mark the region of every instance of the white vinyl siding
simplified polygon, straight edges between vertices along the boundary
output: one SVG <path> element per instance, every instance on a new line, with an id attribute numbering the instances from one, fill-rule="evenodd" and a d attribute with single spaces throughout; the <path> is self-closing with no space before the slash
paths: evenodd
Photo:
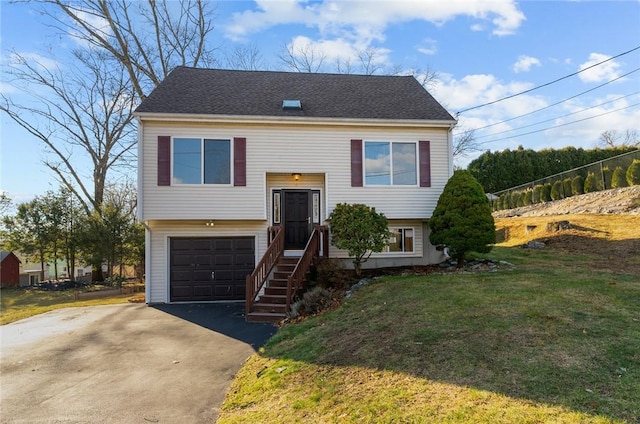
<path id="1" fill-rule="evenodd" d="M 146 277 L 147 303 L 169 303 L 169 237 L 244 237 L 248 236 L 255 237 L 255 263 L 257 264 L 267 248 L 267 227 L 265 223 L 253 221 L 214 221 L 214 226 L 208 226 L 204 223 L 199 221 L 185 221 L 181 222 L 171 221 L 153 221 L 148 223 L 150 231 L 150 241 L 147 245 L 148 253 L 151 263 L 148 267 Z"/>
<path id="2" fill-rule="evenodd" d="M 303 182 L 306 174 L 317 175 L 324 187 L 300 186 L 306 188 L 323 188 L 322 195 L 323 219 L 327 217 L 337 203 L 363 203 L 374 207 L 391 219 L 426 219 L 431 216 L 440 194 L 450 175 L 451 164 L 449 159 L 448 128 L 399 128 L 347 127 L 264 125 L 241 126 L 176 123 L 143 122 L 142 191 L 141 217 L 144 221 L 163 219 L 265 220 L 270 221 L 270 193 L 267 188 L 267 176 L 273 174 L 285 178 L 293 173 L 301 173 Z M 246 187 L 208 185 L 178 186 L 157 186 L 157 140 L 158 136 L 216 139 L 232 139 L 236 137 L 246 137 Z M 431 187 L 405 186 L 377 186 L 351 187 L 350 143 L 351 139 L 407 141 L 431 140 Z"/>

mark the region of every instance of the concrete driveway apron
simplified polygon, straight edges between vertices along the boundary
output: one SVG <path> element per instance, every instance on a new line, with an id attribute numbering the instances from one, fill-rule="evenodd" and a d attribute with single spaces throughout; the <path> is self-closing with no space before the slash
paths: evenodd
<path id="1" fill-rule="evenodd" d="M 189 304 L 150 306 L 139 304 L 127 304 L 61 309 L 6 325 L 0 327 L 0 423 L 213 423 L 217 418 L 219 408 L 234 376 L 246 359 L 277 330 L 271 325 L 246 323 L 242 314 L 243 303 Z"/>

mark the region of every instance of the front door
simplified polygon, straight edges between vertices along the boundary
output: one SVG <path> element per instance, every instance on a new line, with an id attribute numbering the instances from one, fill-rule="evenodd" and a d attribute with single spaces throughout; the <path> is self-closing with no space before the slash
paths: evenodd
<path id="1" fill-rule="evenodd" d="M 299 250 L 304 249 L 310 235 L 311 227 L 311 208 L 310 201 L 311 195 L 309 190 L 283 190 L 284 200 L 283 214 L 285 237 L 285 249 L 294 250 Z"/>

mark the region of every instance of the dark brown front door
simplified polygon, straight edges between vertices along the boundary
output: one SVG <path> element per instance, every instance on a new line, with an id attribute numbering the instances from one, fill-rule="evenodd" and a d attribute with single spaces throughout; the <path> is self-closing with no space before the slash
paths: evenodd
<path id="1" fill-rule="evenodd" d="M 297 250 L 304 249 L 309 238 L 311 226 L 311 218 L 310 191 L 306 190 L 284 190 L 284 219 L 285 241 L 285 249 Z"/>

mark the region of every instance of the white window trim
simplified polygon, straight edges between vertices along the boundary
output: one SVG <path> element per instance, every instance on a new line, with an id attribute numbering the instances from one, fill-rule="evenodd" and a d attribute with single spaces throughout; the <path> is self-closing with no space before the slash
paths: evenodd
<path id="1" fill-rule="evenodd" d="M 413 234 L 413 251 L 389 251 L 389 245 L 385 246 L 385 249 L 380 253 L 387 255 L 412 255 L 416 253 L 416 231 L 415 227 L 407 226 L 396 226 L 392 227 L 388 227 L 390 232 L 397 232 L 400 230 L 411 230 Z"/>
<path id="2" fill-rule="evenodd" d="M 171 173 L 170 177 L 172 186 L 189 187 L 233 187 L 235 171 L 234 166 L 234 137 L 208 137 L 186 136 L 172 136 L 170 147 L 170 163 Z M 178 183 L 174 182 L 174 143 L 175 139 L 200 139 L 200 183 Z M 204 140 L 224 141 L 228 141 L 230 148 L 230 183 L 218 184 L 204 183 L 204 156 Z"/>
<path id="3" fill-rule="evenodd" d="M 362 151 L 362 156 L 363 186 L 376 187 L 419 187 L 420 177 L 419 154 L 419 150 L 418 141 L 407 141 L 397 140 L 393 141 L 387 140 L 363 140 Z M 367 184 L 366 161 L 366 142 L 375 143 L 389 143 L 390 147 L 390 184 Z M 395 143 L 410 144 L 414 144 L 415 148 L 415 162 L 414 162 L 416 173 L 416 184 L 393 184 L 393 149 L 392 145 Z"/>

